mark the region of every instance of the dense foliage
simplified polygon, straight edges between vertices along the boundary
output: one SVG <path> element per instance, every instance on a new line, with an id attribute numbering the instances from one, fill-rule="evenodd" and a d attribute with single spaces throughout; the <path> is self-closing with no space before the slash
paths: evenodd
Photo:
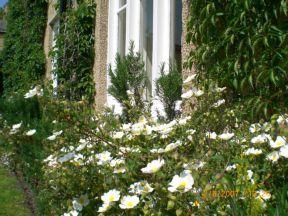
<path id="1" fill-rule="evenodd" d="M 287 46 L 288 38 L 288 31 L 287 0 L 281 0 L 277 1 L 271 0 L 233 0 L 229 1 L 215 0 L 191 0 L 189 23 L 187 40 L 195 45 L 196 49 L 191 51 L 187 66 L 191 67 L 194 63 L 202 81 L 205 82 L 217 81 L 220 85 L 229 87 L 233 94 L 233 100 L 240 96 L 246 100 L 241 102 L 246 104 L 254 114 L 269 116 L 280 108 L 287 107 L 288 103 L 287 98 L 287 83 L 288 79 L 287 72 L 288 66 L 287 62 L 288 52 Z"/>
<path id="2" fill-rule="evenodd" d="M 43 46 L 47 15 L 47 2 L 44 0 L 31 0 L 27 1 L 17 0 L 10 0 L 8 4 L 9 9 L 6 17 L 7 23 L 7 28 L 5 36 L 2 63 L 2 71 L 4 78 L 4 89 L 8 91 L 12 91 L 27 87 L 41 79 L 45 71 L 45 58 Z"/>
<path id="3" fill-rule="evenodd" d="M 60 9 L 58 10 L 62 10 L 60 24 L 60 31 L 57 36 L 55 49 L 52 53 L 53 58 L 57 58 L 57 67 L 56 71 L 59 85 L 58 94 L 69 100 L 80 100 L 84 98 L 88 100 L 91 104 L 93 102 L 95 89 L 94 86 L 92 68 L 93 70 L 94 56 L 94 39 L 95 13 L 96 6 L 94 0 L 82 1 L 77 1 L 77 7 L 73 6 L 72 2 L 68 1 L 66 6 L 59 5 Z"/>

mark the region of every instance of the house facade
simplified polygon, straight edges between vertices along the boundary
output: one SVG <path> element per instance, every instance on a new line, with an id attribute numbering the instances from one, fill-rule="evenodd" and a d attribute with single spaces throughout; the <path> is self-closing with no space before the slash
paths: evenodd
<path id="1" fill-rule="evenodd" d="M 128 53 L 130 42 L 133 41 L 136 50 L 142 54 L 146 69 L 149 82 L 148 91 L 150 96 L 154 98 L 156 89 L 155 80 L 160 76 L 160 66 L 164 63 L 167 70 L 170 61 L 175 61 L 181 66 L 187 57 L 188 53 L 192 47 L 185 43 L 186 31 L 186 26 L 189 10 L 189 0 L 96 0 L 95 44 L 95 58 L 93 72 L 96 91 L 95 98 L 95 105 L 97 109 L 102 109 L 105 105 L 114 106 L 116 112 L 121 112 L 121 108 L 114 98 L 107 91 L 110 84 L 108 73 L 108 65 L 115 66 L 115 58 L 117 53 L 123 56 Z M 54 65 L 52 60 L 49 56 L 49 52 L 53 47 L 59 26 L 59 20 L 54 5 L 56 0 L 50 0 L 45 40 L 45 49 L 47 64 L 46 78 L 54 80 L 54 85 L 57 86 L 57 75 L 52 73 Z M 194 71 L 182 70 L 184 78 Z M 159 107 L 157 100 L 153 101 L 155 107 Z"/>
<path id="2" fill-rule="evenodd" d="M 6 24 L 4 20 L 0 20 L 0 51 L 4 50 L 3 49 L 4 43 L 4 36 L 6 29 Z"/>

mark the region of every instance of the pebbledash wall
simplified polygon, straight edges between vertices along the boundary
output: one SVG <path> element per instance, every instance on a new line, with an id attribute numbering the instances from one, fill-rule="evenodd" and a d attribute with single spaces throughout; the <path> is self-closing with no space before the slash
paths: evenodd
<path id="1" fill-rule="evenodd" d="M 130 45 L 130 41 L 134 41 L 135 51 L 140 51 L 146 64 L 147 73 L 150 83 L 148 96 L 154 98 L 156 88 L 155 81 L 160 75 L 160 66 L 163 62 L 168 67 L 170 61 L 176 59 L 179 65 L 184 63 L 189 53 L 193 49 L 193 45 L 187 44 L 185 39 L 186 35 L 186 25 L 189 15 L 189 0 L 96 0 L 95 43 L 95 58 L 93 70 L 96 91 L 95 98 L 95 105 L 96 109 L 100 110 L 107 105 L 111 107 L 114 106 L 116 112 L 121 112 L 121 108 L 114 98 L 107 91 L 110 81 L 107 73 L 108 65 L 115 66 L 115 58 L 117 51 L 121 55 L 127 54 Z M 45 39 L 46 69 L 46 78 L 54 80 L 54 86 L 57 86 L 57 75 L 50 72 L 56 67 L 52 60 L 49 56 L 49 52 L 55 43 L 55 37 L 59 28 L 59 19 L 54 7 L 55 0 L 49 0 L 48 17 Z M 184 80 L 189 75 L 194 73 L 194 70 L 183 69 L 182 72 Z M 153 110 L 156 111 L 156 107 L 162 107 L 157 100 L 153 100 Z"/>

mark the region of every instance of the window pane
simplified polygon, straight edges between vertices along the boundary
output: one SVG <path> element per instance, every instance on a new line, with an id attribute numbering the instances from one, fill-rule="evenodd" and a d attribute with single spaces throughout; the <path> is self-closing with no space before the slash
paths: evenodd
<path id="1" fill-rule="evenodd" d="M 182 61 L 181 51 L 182 47 L 182 9 L 182 1 L 175 0 L 175 8 L 174 25 L 175 27 L 174 32 L 175 36 L 174 47 L 175 52 L 174 55 L 175 60 L 178 66 L 178 69 L 181 69 Z"/>
<path id="2" fill-rule="evenodd" d="M 125 56 L 126 38 L 126 9 L 125 9 L 119 13 L 118 16 L 118 52 L 121 56 Z"/>
<path id="3" fill-rule="evenodd" d="M 146 66 L 147 75 L 148 79 L 148 97 L 151 96 L 152 90 L 152 64 L 153 44 L 153 0 L 142 0 L 142 18 L 141 16 L 143 29 L 142 36 L 142 55 L 143 55 Z"/>
<path id="4" fill-rule="evenodd" d="M 120 8 L 126 4 L 127 2 L 127 0 L 118 0 L 120 1 L 119 4 L 119 8 Z"/>

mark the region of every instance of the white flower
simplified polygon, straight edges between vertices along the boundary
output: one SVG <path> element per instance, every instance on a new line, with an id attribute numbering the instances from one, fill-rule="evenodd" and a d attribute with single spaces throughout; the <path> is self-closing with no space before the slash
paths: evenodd
<path id="1" fill-rule="evenodd" d="M 127 195 L 129 196 L 124 196 L 121 200 L 121 204 L 119 205 L 121 209 L 131 209 L 138 205 L 139 201 L 140 203 L 139 197 L 135 195 L 131 196 Z"/>
<path id="2" fill-rule="evenodd" d="M 203 95 L 204 93 L 205 92 L 199 89 L 195 89 L 194 91 L 194 95 L 197 97 L 199 97 Z"/>
<path id="3" fill-rule="evenodd" d="M 227 171 L 231 171 L 232 169 L 236 169 L 237 168 L 235 164 L 227 166 L 225 170 Z"/>
<path id="4" fill-rule="evenodd" d="M 195 79 L 197 75 L 198 74 L 194 74 L 192 75 L 187 77 L 183 82 L 183 84 L 185 84 L 189 83 Z"/>
<path id="5" fill-rule="evenodd" d="M 116 139 L 121 139 L 124 135 L 124 133 L 122 132 L 116 132 L 113 134 L 113 138 Z"/>
<path id="6" fill-rule="evenodd" d="M 247 170 L 247 174 L 248 180 L 252 180 L 251 179 L 253 175 L 253 171 L 249 170 Z"/>
<path id="7" fill-rule="evenodd" d="M 137 182 L 131 185 L 130 184 L 129 191 L 131 193 L 133 193 L 139 195 L 151 193 L 154 189 L 151 187 L 147 181 L 143 181 L 141 182 Z"/>
<path id="8" fill-rule="evenodd" d="M 223 100 L 219 100 L 212 105 L 212 107 L 215 107 L 216 108 L 220 106 L 225 103 L 225 99 L 221 99 Z"/>
<path id="9" fill-rule="evenodd" d="M 157 149 L 151 149 L 150 152 L 153 153 L 159 153 L 160 154 L 165 152 L 165 149 L 161 148 Z"/>
<path id="10" fill-rule="evenodd" d="M 34 129 L 30 130 L 26 133 L 27 136 L 31 136 L 35 134 L 36 132 L 36 130 Z"/>
<path id="11" fill-rule="evenodd" d="M 254 133 L 260 130 L 261 128 L 261 126 L 258 122 L 257 124 L 253 124 L 249 127 L 249 131 L 252 133 Z"/>
<path id="12" fill-rule="evenodd" d="M 225 91 L 226 89 L 226 87 L 221 87 L 223 88 L 218 87 L 216 89 L 215 87 L 215 92 L 219 93 Z"/>
<path id="13" fill-rule="evenodd" d="M 175 111 L 182 111 L 182 106 L 181 108 L 182 104 L 182 101 L 181 100 L 177 100 L 175 103 Z"/>
<path id="14" fill-rule="evenodd" d="M 105 212 L 109 209 L 110 205 L 109 203 L 103 203 L 102 206 L 99 207 L 98 212 L 101 213 Z"/>
<path id="15" fill-rule="evenodd" d="M 29 92 L 24 95 L 24 99 L 25 97 L 26 99 L 34 97 L 37 93 L 37 88 L 36 87 L 33 89 L 29 90 Z"/>
<path id="16" fill-rule="evenodd" d="M 206 135 L 207 138 L 212 139 L 216 139 L 217 138 L 217 134 L 214 132 L 207 132 Z"/>
<path id="17" fill-rule="evenodd" d="M 89 203 L 88 195 L 86 193 L 85 195 L 81 195 L 80 197 L 73 200 L 72 205 L 73 203 L 73 208 L 78 211 L 82 211 L 83 207 L 87 206 Z"/>
<path id="18" fill-rule="evenodd" d="M 286 140 L 281 136 L 277 136 L 275 143 L 271 138 L 270 143 L 271 148 L 278 148 L 284 146 L 286 144 Z"/>
<path id="19" fill-rule="evenodd" d="M 125 131 L 130 131 L 131 127 L 131 123 L 127 123 L 129 124 L 123 124 L 122 126 L 122 130 Z"/>
<path id="20" fill-rule="evenodd" d="M 263 200 L 267 200 L 271 198 L 271 193 L 270 195 L 269 191 L 262 190 L 258 190 L 257 193 L 258 193 L 260 198 Z"/>
<path id="21" fill-rule="evenodd" d="M 57 132 L 52 133 L 54 134 L 52 135 L 58 136 L 62 134 L 64 132 L 61 130 Z"/>
<path id="22" fill-rule="evenodd" d="M 61 131 L 55 132 L 54 131 L 53 135 L 49 136 L 47 139 L 51 141 L 55 140 L 57 136 L 61 135 L 63 133 L 62 129 Z"/>
<path id="23" fill-rule="evenodd" d="M 166 146 L 164 151 L 167 152 L 171 151 L 177 148 L 179 146 L 183 144 L 178 140 L 177 142 L 173 143 L 171 143 Z"/>
<path id="24" fill-rule="evenodd" d="M 56 135 L 52 135 L 47 138 L 47 139 L 51 141 L 55 140 L 56 139 Z"/>
<path id="25" fill-rule="evenodd" d="M 284 145 L 286 146 L 281 147 L 279 153 L 279 155 L 284 157 L 287 158 L 288 158 L 288 145 Z"/>
<path id="26" fill-rule="evenodd" d="M 285 123 L 285 118 L 281 115 L 280 115 L 277 120 L 276 120 L 279 125 L 281 125 L 284 121 Z M 286 121 L 287 121 L 287 120 L 286 119 Z"/>
<path id="27" fill-rule="evenodd" d="M 76 149 L 76 151 L 80 151 L 84 149 L 86 147 L 87 143 L 83 142 L 84 143 L 79 142 L 81 143 Z M 81 140 L 80 139 L 80 141 L 81 141 Z"/>
<path id="28" fill-rule="evenodd" d="M 186 99 L 187 99 L 191 98 L 194 94 L 195 93 L 191 90 L 187 91 L 187 92 L 182 94 L 181 97 L 181 98 Z"/>
<path id="29" fill-rule="evenodd" d="M 134 95 L 133 94 L 133 92 L 131 90 L 127 90 L 126 92 L 128 96 Z"/>
<path id="30" fill-rule="evenodd" d="M 257 155 L 262 154 L 262 150 L 260 149 L 256 149 L 253 147 L 248 149 L 243 153 L 246 155 L 252 155 L 250 154 L 254 155 Z"/>
<path id="31" fill-rule="evenodd" d="M 96 154 L 96 158 L 100 161 L 97 162 L 98 165 L 102 165 L 108 163 L 111 159 L 112 161 L 111 153 L 107 151 L 105 151 L 99 154 Z"/>
<path id="32" fill-rule="evenodd" d="M 279 157 L 280 157 L 278 152 L 276 151 L 275 151 L 271 152 L 271 153 L 267 155 L 267 160 L 269 160 L 273 162 L 274 162 L 278 161 Z"/>
<path id="33" fill-rule="evenodd" d="M 267 138 L 265 134 L 260 134 L 262 135 L 259 135 L 255 137 L 254 136 L 251 140 L 251 143 L 256 144 L 261 144 L 267 141 Z"/>
<path id="34" fill-rule="evenodd" d="M 75 152 L 71 152 L 67 154 L 62 157 L 61 157 L 57 160 L 61 163 L 67 162 L 68 161 L 75 157 Z"/>
<path id="35" fill-rule="evenodd" d="M 185 118 L 181 119 L 180 118 L 178 122 L 179 124 L 180 125 L 185 125 L 187 123 L 187 119 Z"/>
<path id="36" fill-rule="evenodd" d="M 115 202 L 119 200 L 120 198 L 120 191 L 116 190 L 117 189 L 113 189 L 109 191 L 108 192 L 103 194 L 101 197 L 101 199 L 104 203 L 109 204 L 112 202 Z"/>
<path id="37" fill-rule="evenodd" d="M 167 189 L 172 193 L 177 191 L 182 192 L 186 192 L 192 189 L 193 183 L 194 185 L 194 180 L 192 176 L 189 171 L 185 171 L 179 175 L 175 175 L 170 183 L 169 182 L 170 187 Z"/>
<path id="38" fill-rule="evenodd" d="M 164 160 L 159 159 L 157 160 L 153 160 L 152 162 L 148 163 L 146 167 L 145 167 L 140 170 L 144 173 L 155 173 L 165 164 Z"/>
<path id="39" fill-rule="evenodd" d="M 20 124 L 16 124 L 12 126 L 12 130 L 16 130 L 20 128 L 22 124 L 23 123 L 18 123 Z"/>
<path id="40" fill-rule="evenodd" d="M 80 214 L 75 210 L 71 210 L 70 212 L 66 213 L 65 212 L 63 216 L 77 216 Z"/>
<path id="41" fill-rule="evenodd" d="M 234 133 L 224 133 L 220 135 L 217 136 L 221 139 L 223 140 L 227 140 L 226 141 L 231 139 L 232 137 L 233 139 Z"/>
<path id="42" fill-rule="evenodd" d="M 118 159 L 114 159 L 110 161 L 110 166 L 113 167 L 118 166 L 125 163 L 125 160 L 122 158 Z"/>
<path id="43" fill-rule="evenodd" d="M 44 158 L 44 161 L 46 164 L 48 161 L 48 166 L 51 167 L 55 167 L 57 164 L 57 158 L 52 155 L 48 156 L 45 160 Z"/>
<path id="44" fill-rule="evenodd" d="M 121 173 L 125 173 L 126 171 L 125 167 L 121 167 L 119 168 L 115 168 L 113 172 L 114 173 L 116 174 Z"/>

